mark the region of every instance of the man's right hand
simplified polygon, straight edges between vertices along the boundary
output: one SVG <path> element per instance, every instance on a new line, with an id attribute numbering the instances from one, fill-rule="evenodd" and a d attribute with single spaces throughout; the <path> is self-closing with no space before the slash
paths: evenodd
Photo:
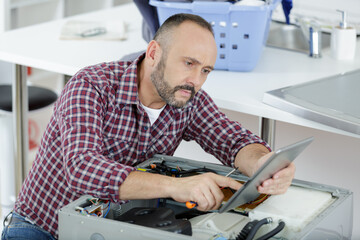
<path id="1" fill-rule="evenodd" d="M 242 184 L 229 177 L 226 177 L 212 173 L 206 173 L 194 176 L 181 178 L 174 178 L 172 184 L 173 188 L 170 195 L 173 199 L 179 202 L 193 201 L 197 203 L 197 209 L 201 211 L 215 210 L 219 208 L 223 200 L 224 195 L 220 189 L 224 187 L 229 187 L 237 191 L 242 185 Z"/>
<path id="2" fill-rule="evenodd" d="M 197 209 L 201 211 L 215 210 L 219 208 L 223 200 L 224 196 L 220 188 L 224 187 L 229 187 L 237 191 L 242 185 L 242 184 L 229 177 L 222 176 L 212 173 L 205 173 L 189 177 L 177 178 L 151 173 L 136 171 L 132 171 L 127 177 L 123 183 L 119 186 L 119 198 L 123 200 L 140 199 L 171 198 L 179 202 L 183 202 L 192 201 L 198 204 Z"/>

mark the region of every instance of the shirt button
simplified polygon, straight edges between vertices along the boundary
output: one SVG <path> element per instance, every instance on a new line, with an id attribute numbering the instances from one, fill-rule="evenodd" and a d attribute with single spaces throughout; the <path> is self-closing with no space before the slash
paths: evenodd
<path id="1" fill-rule="evenodd" d="M 145 126 L 145 127 L 142 128 L 144 129 L 145 131 L 149 128 Z"/>
<path id="2" fill-rule="evenodd" d="M 141 155 L 144 156 L 145 154 L 145 152 L 142 152 Z"/>

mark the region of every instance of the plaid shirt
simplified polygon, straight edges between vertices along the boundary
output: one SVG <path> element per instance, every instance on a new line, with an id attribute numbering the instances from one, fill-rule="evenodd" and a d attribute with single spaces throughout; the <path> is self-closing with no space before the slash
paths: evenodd
<path id="1" fill-rule="evenodd" d="M 15 212 L 27 217 L 56 237 L 58 236 L 58 216 L 57 211 L 63 206 L 85 194 L 115 202 L 120 202 L 119 187 L 136 165 L 150 158 L 155 154 L 173 155 L 182 139 L 187 141 L 194 140 L 207 152 L 217 157 L 223 164 L 232 165 L 236 154 L 242 147 L 252 143 L 267 144 L 244 128 L 239 123 L 231 121 L 222 113 L 218 109 L 211 98 L 202 89 L 195 95 L 194 99 L 181 109 L 177 109 L 167 105 L 163 110 L 155 123 L 151 125 L 148 116 L 140 104 L 137 85 L 137 64 L 144 56 L 140 56 L 135 62 L 116 62 L 104 63 L 82 69 L 68 82 L 54 107 L 54 113 L 43 136 L 39 150 L 33 165 L 23 185 L 15 206 Z"/>

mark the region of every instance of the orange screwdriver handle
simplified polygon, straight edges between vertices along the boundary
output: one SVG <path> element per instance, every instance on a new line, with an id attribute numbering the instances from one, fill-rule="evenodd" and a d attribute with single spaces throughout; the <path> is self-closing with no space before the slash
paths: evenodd
<path id="1" fill-rule="evenodd" d="M 186 207 L 189 209 L 191 209 L 199 205 L 195 202 L 193 201 L 187 201 L 186 203 Z"/>

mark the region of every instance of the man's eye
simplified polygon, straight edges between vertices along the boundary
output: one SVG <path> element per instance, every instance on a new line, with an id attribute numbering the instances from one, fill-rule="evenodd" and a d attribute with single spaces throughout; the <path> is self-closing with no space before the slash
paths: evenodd
<path id="1" fill-rule="evenodd" d="M 192 62 L 188 61 L 187 61 L 184 63 L 188 66 L 191 66 L 192 64 Z"/>
<path id="2" fill-rule="evenodd" d="M 203 69 L 202 72 L 206 74 L 210 74 L 208 73 L 212 72 L 208 69 Z"/>

